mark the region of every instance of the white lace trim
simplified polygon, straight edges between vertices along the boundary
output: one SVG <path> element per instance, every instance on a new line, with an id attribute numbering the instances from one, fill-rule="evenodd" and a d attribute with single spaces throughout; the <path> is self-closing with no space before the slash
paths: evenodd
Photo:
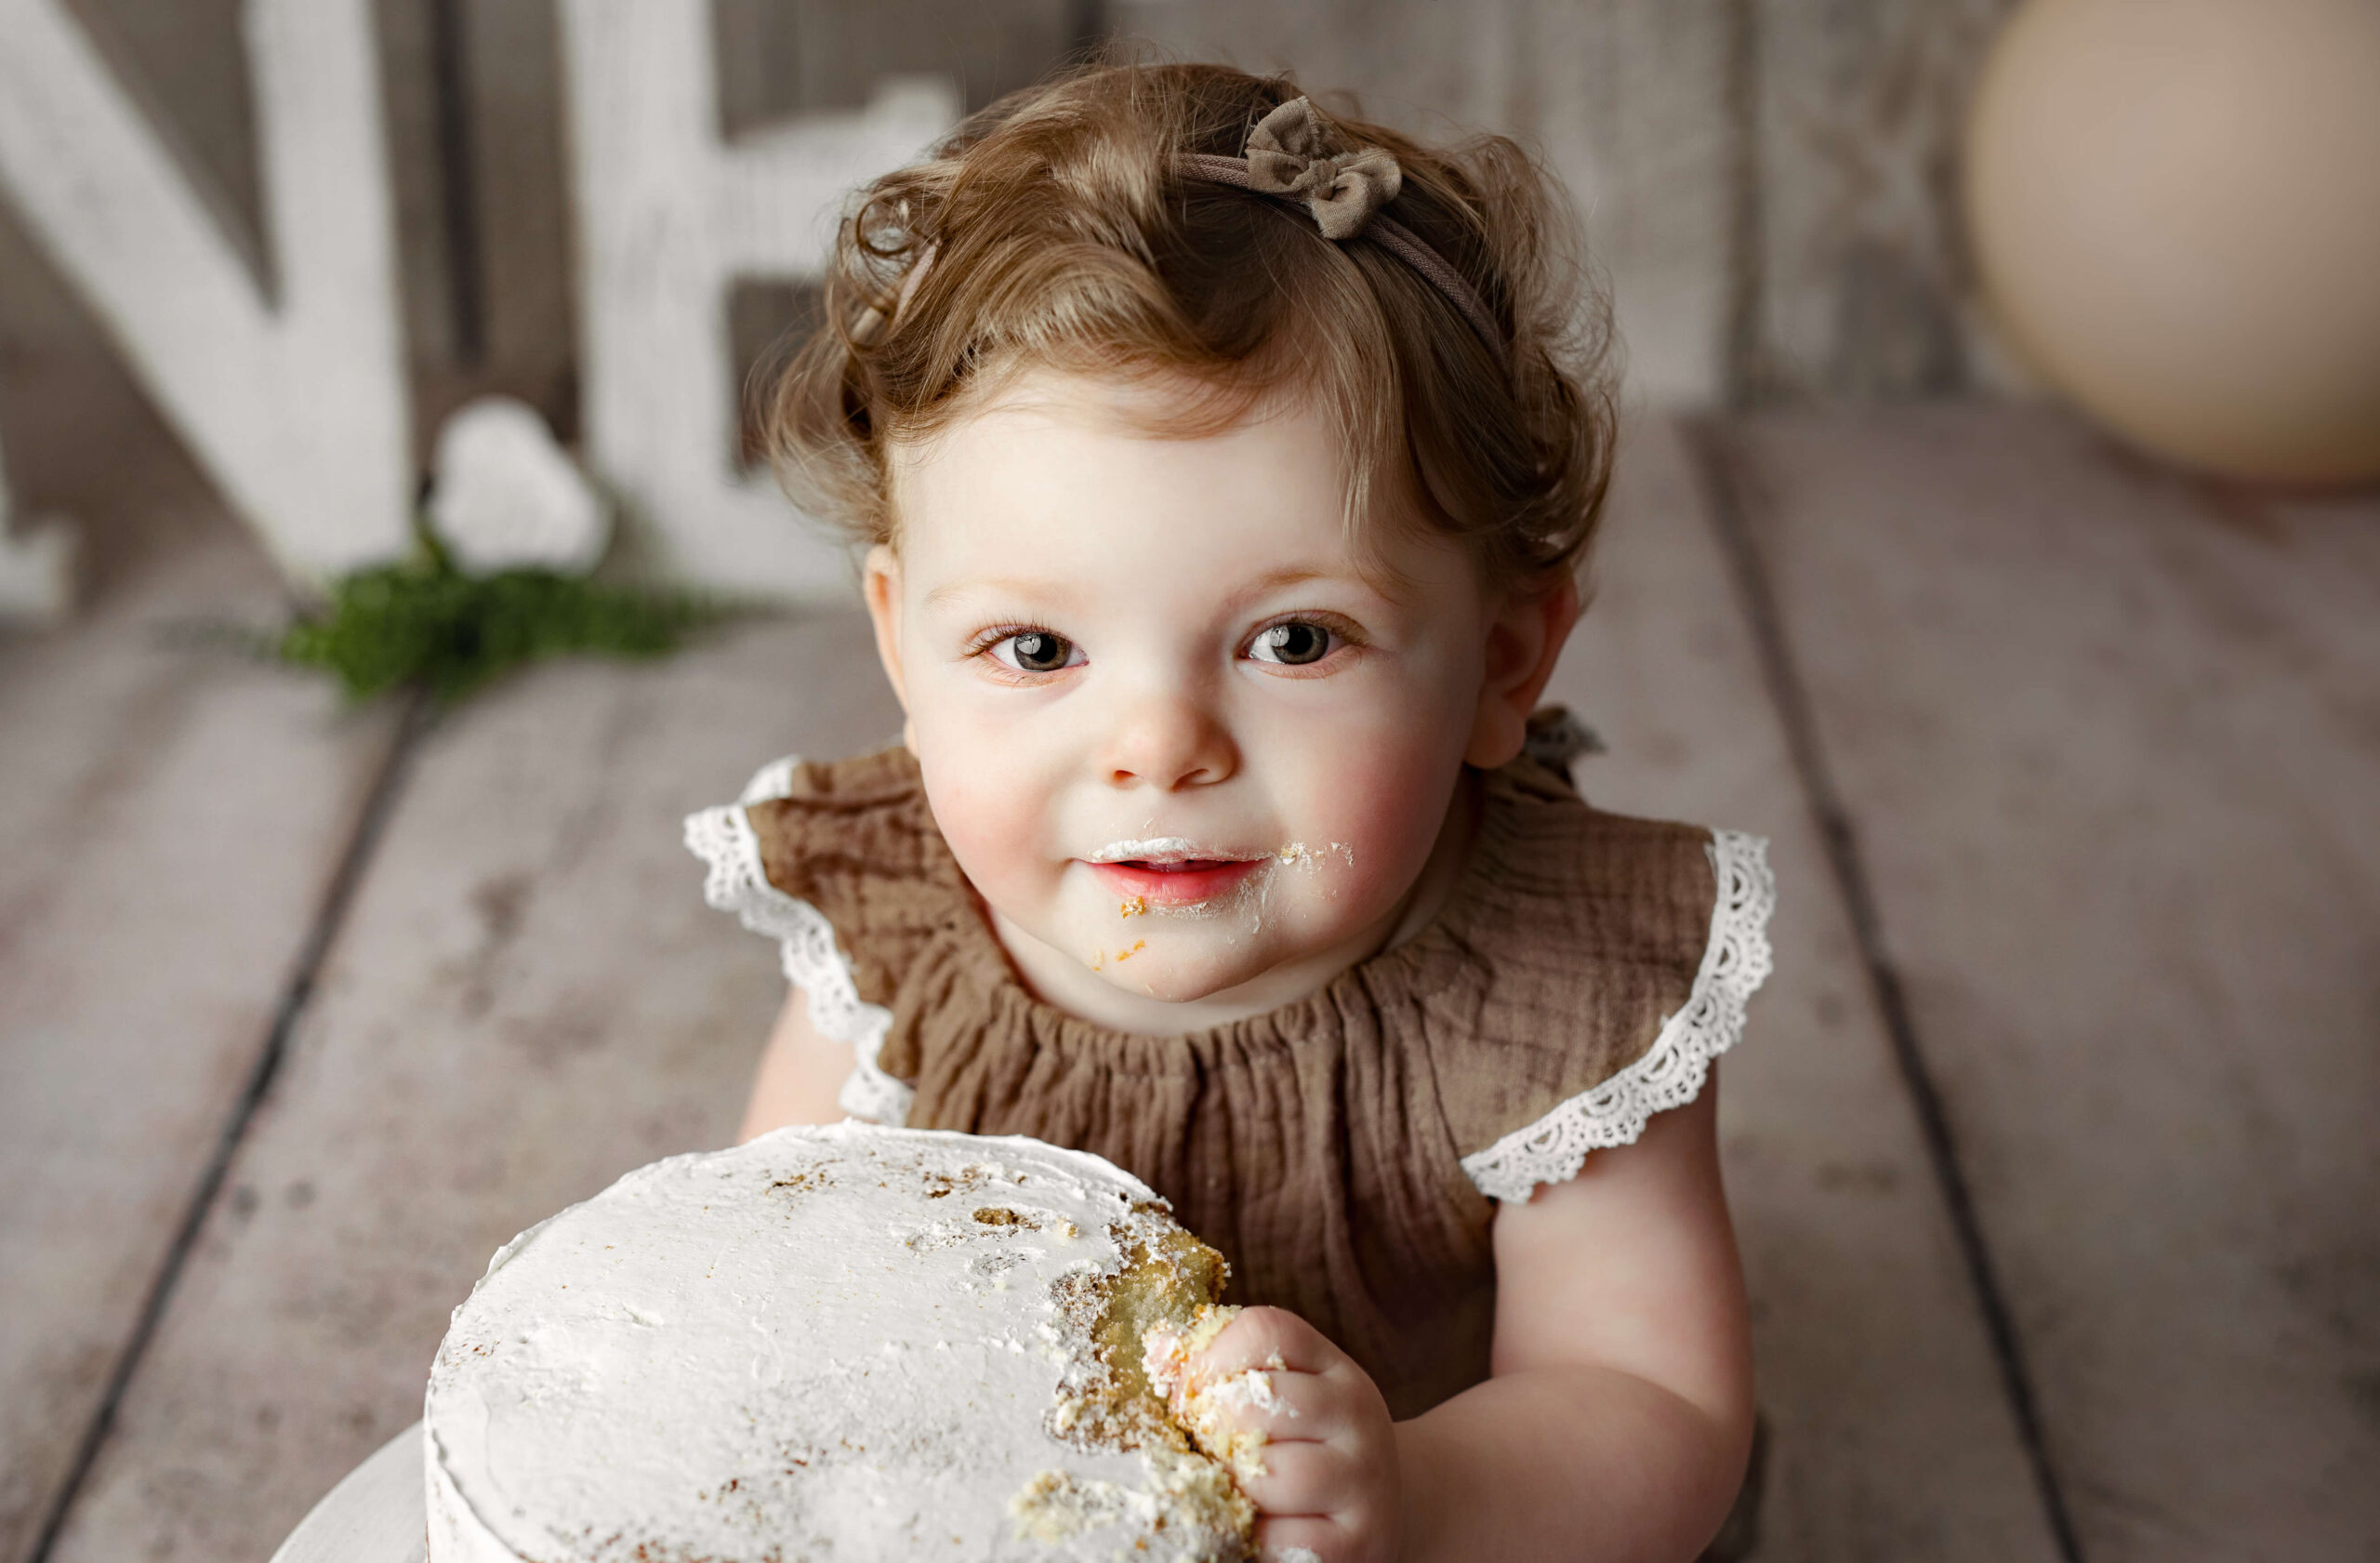
<path id="1" fill-rule="evenodd" d="M 735 804 L 690 815 L 684 822 L 684 844 L 708 866 L 704 899 L 714 908 L 735 913 L 747 930 L 780 940 L 784 976 L 806 994 L 812 1027 L 822 1037 L 849 1043 L 855 1052 L 854 1068 L 839 1093 L 838 1104 L 848 1113 L 894 1126 L 903 1125 L 914 1093 L 911 1087 L 880 1068 L 881 1047 L 892 1020 L 890 1011 L 859 999 L 850 962 L 838 947 L 831 924 L 813 905 L 778 891 L 766 878 L 757 839 L 744 811 L 749 804 L 787 796 L 796 760 L 787 758 L 760 768 Z"/>
<path id="2" fill-rule="evenodd" d="M 738 797 L 736 806 L 740 809 L 755 803 L 784 799 L 791 793 L 793 773 L 800 762 L 798 756 L 787 756 L 763 765 L 758 770 Z"/>
<path id="3" fill-rule="evenodd" d="M 1736 831 L 1714 831 L 1707 848 L 1717 885 L 1710 939 L 1686 1002 L 1666 1019 L 1651 1048 L 1637 1062 L 1461 1162 L 1481 1192 L 1501 1200 L 1525 1201 L 1538 1185 L 1565 1182 L 1576 1175 L 1590 1150 L 1634 1143 L 1654 1113 L 1691 1102 L 1702 1090 L 1711 1060 L 1738 1044 L 1743 1032 L 1747 1001 L 1773 969 L 1766 928 L 1777 895 L 1764 840 Z"/>

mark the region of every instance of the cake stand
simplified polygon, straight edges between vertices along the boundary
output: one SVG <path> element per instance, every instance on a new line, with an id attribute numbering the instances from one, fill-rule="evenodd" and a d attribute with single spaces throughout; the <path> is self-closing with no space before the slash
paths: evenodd
<path id="1" fill-rule="evenodd" d="M 423 1489 L 422 1430 L 418 1422 L 398 1435 L 355 1468 L 324 1496 L 274 1553 L 271 1563 L 426 1563 L 426 1506 Z"/>

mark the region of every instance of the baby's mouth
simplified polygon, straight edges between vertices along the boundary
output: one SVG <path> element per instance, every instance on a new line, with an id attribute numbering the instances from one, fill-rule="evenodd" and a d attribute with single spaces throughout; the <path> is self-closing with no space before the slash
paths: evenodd
<path id="1" fill-rule="evenodd" d="M 1116 894 L 1125 916 L 1151 907 L 1186 907 L 1206 902 L 1236 890 L 1273 859 L 1273 854 L 1244 856 L 1175 839 L 1160 841 L 1117 842 L 1086 859 L 1088 865 L 1104 884 Z"/>

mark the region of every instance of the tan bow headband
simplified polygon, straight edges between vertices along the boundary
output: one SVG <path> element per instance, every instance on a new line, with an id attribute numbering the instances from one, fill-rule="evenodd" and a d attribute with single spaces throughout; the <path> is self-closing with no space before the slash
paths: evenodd
<path id="1" fill-rule="evenodd" d="M 1275 107 L 1250 132 L 1244 159 L 1184 153 L 1175 166 L 1183 174 L 1304 204 L 1325 237 L 1339 243 L 1368 236 L 1396 255 L 1451 302 L 1500 362 L 1506 352 L 1503 336 L 1488 306 L 1469 282 L 1422 240 L 1380 210 L 1401 190 L 1402 173 L 1394 157 L 1382 148 L 1366 147 L 1350 151 L 1337 147 L 1336 126 L 1302 96 Z"/>
<path id="2" fill-rule="evenodd" d="M 1244 158 L 1186 153 L 1176 159 L 1176 169 L 1184 175 L 1304 204 L 1324 236 L 1337 243 L 1368 236 L 1401 258 L 1453 304 L 1501 364 L 1506 352 L 1502 333 L 1482 298 L 1466 279 L 1421 238 L 1380 211 L 1402 188 L 1401 167 L 1385 149 L 1334 150 L 1335 126 L 1303 97 L 1277 105 L 1250 130 Z M 891 316 L 897 321 L 933 263 L 939 245 L 929 245 L 903 280 Z M 884 324 L 884 315 L 871 306 L 853 325 L 853 340 L 869 342 Z"/>

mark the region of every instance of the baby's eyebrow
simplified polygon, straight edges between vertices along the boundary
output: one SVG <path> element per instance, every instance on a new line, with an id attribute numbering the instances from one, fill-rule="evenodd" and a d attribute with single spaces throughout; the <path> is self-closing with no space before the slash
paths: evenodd
<path id="1" fill-rule="evenodd" d="M 927 607 L 938 607 L 958 599 L 977 595 L 1024 598 L 1046 603 L 1067 593 L 1062 583 L 1016 577 L 972 577 L 942 585 L 928 591 L 922 601 Z M 1343 580 L 1379 589 L 1377 586 L 1348 571 L 1306 564 L 1282 565 L 1251 578 L 1233 592 L 1231 601 L 1244 603 L 1284 589 L 1313 581 Z"/>
<path id="2" fill-rule="evenodd" d="M 1330 573 L 1318 568 L 1294 565 L 1277 568 L 1255 578 L 1245 589 L 1245 595 L 1253 596 L 1312 580 L 1325 578 Z"/>
<path id="3" fill-rule="evenodd" d="M 1357 569 L 1307 565 L 1289 565 L 1274 569 L 1255 577 L 1233 594 L 1233 602 L 1242 604 L 1283 589 L 1313 582 L 1339 583 L 1348 585 L 1377 597 L 1398 601 L 1400 595 L 1392 584 L 1376 580 Z"/>
<path id="4" fill-rule="evenodd" d="M 1019 597 L 1038 598 L 1052 595 L 1053 589 L 1050 583 L 1013 578 L 970 578 L 953 582 L 929 590 L 922 601 L 926 606 L 938 606 L 956 599 L 971 595 L 1008 595 Z"/>

